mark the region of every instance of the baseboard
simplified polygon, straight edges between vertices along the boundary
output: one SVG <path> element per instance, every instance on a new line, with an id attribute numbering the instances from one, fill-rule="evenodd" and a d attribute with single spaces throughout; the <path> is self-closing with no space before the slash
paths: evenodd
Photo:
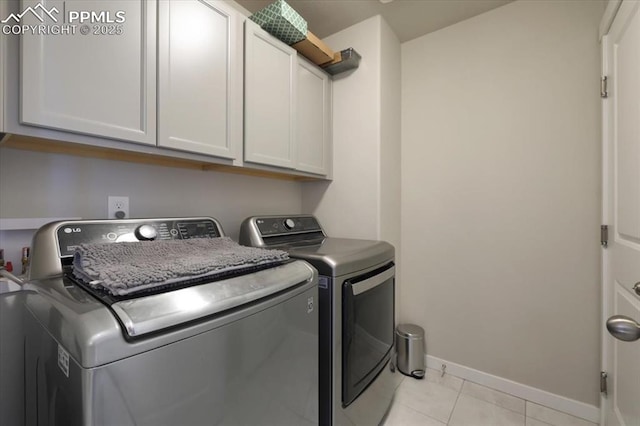
<path id="1" fill-rule="evenodd" d="M 539 404 L 576 417 L 598 424 L 600 420 L 600 410 L 598 407 L 535 388 L 468 367 L 450 362 L 433 356 L 427 355 L 426 360 L 427 367 L 440 370 L 444 363 L 446 366 L 446 372 L 460 378 L 504 392 L 534 403 Z"/>

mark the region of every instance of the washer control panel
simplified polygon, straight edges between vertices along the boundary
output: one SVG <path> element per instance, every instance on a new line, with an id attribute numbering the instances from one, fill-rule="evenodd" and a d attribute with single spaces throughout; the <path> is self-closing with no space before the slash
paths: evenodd
<path id="1" fill-rule="evenodd" d="M 77 246 L 81 244 L 127 242 L 162 240 L 177 240 L 199 238 L 216 238 L 224 235 L 219 224 L 213 218 L 193 218 L 177 219 L 143 219 L 65 222 L 59 226 L 56 232 L 60 257 L 72 256 Z"/>
<path id="2" fill-rule="evenodd" d="M 256 218 L 255 221 L 257 228 L 262 236 L 268 236 L 280 234 L 302 233 L 323 231 L 316 218 L 312 216 L 294 216 L 288 217 L 284 216 L 282 217 L 268 217 Z"/>

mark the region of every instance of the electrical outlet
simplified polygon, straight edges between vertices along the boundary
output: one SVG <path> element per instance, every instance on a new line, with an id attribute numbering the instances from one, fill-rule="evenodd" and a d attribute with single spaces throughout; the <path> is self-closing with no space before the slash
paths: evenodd
<path id="1" fill-rule="evenodd" d="M 125 196 L 108 196 L 108 219 L 124 219 L 130 217 L 129 212 L 129 197 Z"/>

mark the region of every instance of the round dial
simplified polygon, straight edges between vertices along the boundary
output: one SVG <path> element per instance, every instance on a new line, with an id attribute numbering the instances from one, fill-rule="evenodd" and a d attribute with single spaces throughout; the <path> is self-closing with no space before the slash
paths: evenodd
<path id="1" fill-rule="evenodd" d="M 293 219 L 289 218 L 284 220 L 284 225 L 287 230 L 293 230 L 295 227 L 295 223 Z"/>
<path id="2" fill-rule="evenodd" d="M 155 240 L 157 237 L 157 232 L 155 228 L 149 225 L 141 225 L 135 229 L 134 233 L 137 239 L 141 241 L 150 240 Z"/>

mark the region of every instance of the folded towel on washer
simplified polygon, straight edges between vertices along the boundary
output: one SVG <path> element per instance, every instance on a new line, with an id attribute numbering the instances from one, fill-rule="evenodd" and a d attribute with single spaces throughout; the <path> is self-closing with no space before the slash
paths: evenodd
<path id="1" fill-rule="evenodd" d="M 95 288 L 102 288 L 115 295 L 126 295 L 164 285 L 184 283 L 195 280 L 219 277 L 233 271 L 285 261 L 289 258 L 286 252 L 278 250 L 271 250 L 241 246 L 227 237 L 181 240 L 109 243 L 93 244 L 83 244 L 76 248 L 73 261 L 73 276 Z"/>

